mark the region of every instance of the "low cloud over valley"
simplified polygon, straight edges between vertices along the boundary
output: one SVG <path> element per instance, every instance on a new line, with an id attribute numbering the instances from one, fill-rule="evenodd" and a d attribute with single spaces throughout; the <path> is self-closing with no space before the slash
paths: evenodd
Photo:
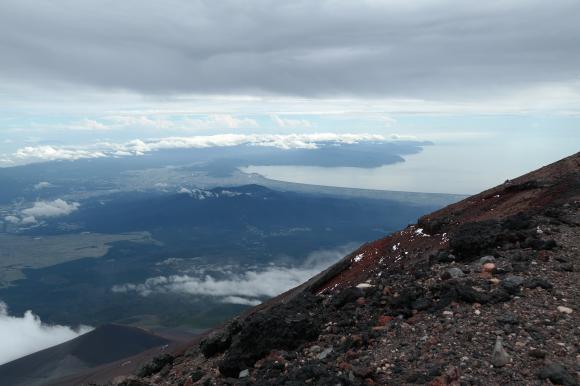
<path id="1" fill-rule="evenodd" d="M 40 318 L 29 310 L 22 317 L 10 315 L 6 304 L 0 301 L 0 340 L 2 343 L 0 346 L 0 365 L 16 359 L 67 341 L 92 330 L 92 328 L 85 326 L 81 326 L 77 330 L 67 326 L 57 325 L 48 325 L 43 323 Z"/>
<path id="2" fill-rule="evenodd" d="M 346 255 L 355 248 L 356 244 L 350 243 L 335 249 L 315 251 L 311 253 L 303 263 L 297 266 L 281 265 L 272 265 L 243 272 L 225 271 L 226 278 L 217 278 L 211 275 L 195 276 L 189 273 L 166 276 L 159 276 L 150 278 L 141 283 L 130 283 L 113 286 L 112 291 L 116 293 L 135 293 L 141 296 L 149 296 L 155 294 L 181 294 L 207 296 L 213 298 L 218 302 L 249 305 L 256 305 L 266 298 L 273 297 L 294 287 L 306 281 L 331 265 Z"/>

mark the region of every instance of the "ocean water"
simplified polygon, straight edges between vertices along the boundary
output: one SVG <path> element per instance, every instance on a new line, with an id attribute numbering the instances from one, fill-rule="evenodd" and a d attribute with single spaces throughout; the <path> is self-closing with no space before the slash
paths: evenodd
<path id="1" fill-rule="evenodd" d="M 502 183 L 509 178 L 514 178 L 568 155 L 563 149 L 562 154 L 546 153 L 540 148 L 526 147 L 516 148 L 495 143 L 489 146 L 470 146 L 453 144 L 428 146 L 420 153 L 405 157 L 405 162 L 373 168 L 297 166 L 293 165 L 281 166 L 251 166 L 240 168 L 243 172 L 259 174 L 267 178 L 281 181 L 330 186 L 385 190 L 440 193 L 473 194 Z"/>

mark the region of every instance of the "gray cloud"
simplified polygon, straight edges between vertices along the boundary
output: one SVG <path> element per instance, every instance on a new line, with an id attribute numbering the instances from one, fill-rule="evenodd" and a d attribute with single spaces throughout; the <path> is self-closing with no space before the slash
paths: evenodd
<path id="1" fill-rule="evenodd" d="M 0 339 L 3 343 L 0 346 L 0 365 L 35 352 L 64 342 L 72 339 L 84 333 L 89 332 L 92 328 L 83 325 L 76 330 L 66 326 L 56 325 L 49 325 L 42 323 L 41 319 L 28 310 L 22 317 L 9 315 L 7 305 L 0 300 Z"/>
<path id="2" fill-rule="evenodd" d="M 402 0 L 389 1 L 301 0 L 286 2 L 275 0 L 234 1 L 186 1 L 170 0 L 161 2 L 130 0 L 121 2 L 92 0 L 79 2 L 62 0 L 43 2 L 28 0 L 7 0 L 0 3 L 0 46 L 2 50 L 0 69 L 4 81 L 49 86 L 67 84 L 109 89 L 123 89 L 149 94 L 165 93 L 270 94 L 310 96 L 332 96 L 343 95 L 438 99 L 498 95 L 549 85 L 578 88 L 580 72 L 580 24 L 577 19 L 580 3 L 573 0 L 550 2 L 539 0 L 490 1 L 477 3 L 453 0 L 411 2 Z"/>

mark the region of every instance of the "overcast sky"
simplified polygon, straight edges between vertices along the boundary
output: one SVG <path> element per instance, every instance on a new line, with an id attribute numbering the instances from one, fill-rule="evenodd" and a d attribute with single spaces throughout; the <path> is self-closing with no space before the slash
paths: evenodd
<path id="1" fill-rule="evenodd" d="M 482 115 L 504 117 L 501 129 L 546 129 L 538 135 L 549 136 L 552 129 L 567 135 L 577 128 L 580 115 L 580 3 L 576 0 L 549 2 L 544 0 L 467 2 L 463 0 L 414 1 L 402 0 L 293 0 L 206 1 L 184 0 L 147 1 L 63 0 L 3 0 L 0 4 L 0 153 L 8 154 L 25 145 L 85 143 L 98 140 L 124 141 L 137 138 L 233 132 L 265 133 L 316 132 L 322 131 L 435 136 L 428 129 L 442 124 L 432 117 L 461 117 L 448 127 L 432 129 L 438 133 L 487 132 L 476 119 Z"/>

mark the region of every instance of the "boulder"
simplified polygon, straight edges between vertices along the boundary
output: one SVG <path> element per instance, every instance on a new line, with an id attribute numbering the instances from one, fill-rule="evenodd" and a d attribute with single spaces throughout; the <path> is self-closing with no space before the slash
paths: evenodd
<path id="1" fill-rule="evenodd" d="M 502 367 L 509 363 L 511 358 L 510 357 L 503 347 L 502 341 L 501 337 L 498 336 L 496 340 L 492 354 L 492 358 L 491 361 L 494 367 Z"/>

